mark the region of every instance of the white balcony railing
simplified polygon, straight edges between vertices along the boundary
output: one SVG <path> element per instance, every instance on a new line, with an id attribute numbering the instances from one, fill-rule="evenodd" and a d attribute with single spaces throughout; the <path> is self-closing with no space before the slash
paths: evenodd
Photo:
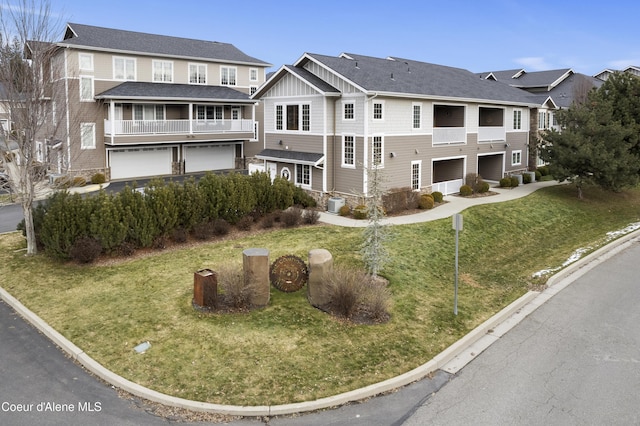
<path id="1" fill-rule="evenodd" d="M 433 129 L 433 145 L 460 144 L 466 143 L 466 127 L 438 127 Z"/>
<path id="2" fill-rule="evenodd" d="M 458 180 L 445 181 L 433 183 L 431 188 L 433 192 L 437 191 L 443 193 L 441 194 L 448 195 L 458 193 L 460 189 L 463 184 L 463 179 L 456 179 Z"/>
<path id="3" fill-rule="evenodd" d="M 209 133 L 209 134 L 239 132 L 254 132 L 254 120 L 243 120 L 136 120 L 105 120 L 105 135 L 111 136 L 136 135 L 171 134 L 186 134 Z"/>
<path id="4" fill-rule="evenodd" d="M 506 132 L 505 127 L 501 126 L 480 126 L 478 129 L 478 142 L 485 142 L 506 141 Z"/>

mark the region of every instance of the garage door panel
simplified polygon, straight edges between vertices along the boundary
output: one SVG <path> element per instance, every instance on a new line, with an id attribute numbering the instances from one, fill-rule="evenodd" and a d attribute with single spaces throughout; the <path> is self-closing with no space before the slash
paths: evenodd
<path id="1" fill-rule="evenodd" d="M 143 149 L 134 149 L 114 150 L 110 151 L 111 179 L 121 179 L 152 176 L 169 175 L 173 172 L 171 163 L 172 157 L 172 153 L 170 148 L 145 148 Z"/>
<path id="2" fill-rule="evenodd" d="M 185 173 L 215 170 L 235 169 L 235 145 L 204 145 L 202 146 L 188 146 L 185 151 Z"/>

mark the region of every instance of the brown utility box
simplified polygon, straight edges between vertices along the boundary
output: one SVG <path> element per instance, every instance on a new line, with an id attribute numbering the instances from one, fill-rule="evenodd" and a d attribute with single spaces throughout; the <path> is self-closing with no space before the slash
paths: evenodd
<path id="1" fill-rule="evenodd" d="M 196 306 L 213 308 L 217 306 L 217 273 L 209 269 L 198 270 L 194 275 L 194 297 L 193 301 Z"/>

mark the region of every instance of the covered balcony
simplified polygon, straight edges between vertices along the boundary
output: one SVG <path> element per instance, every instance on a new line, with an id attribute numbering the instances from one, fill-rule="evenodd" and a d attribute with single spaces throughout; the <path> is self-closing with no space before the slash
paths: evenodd
<path id="1" fill-rule="evenodd" d="M 479 107 L 479 114 L 478 142 L 482 143 L 501 142 L 506 140 L 506 130 L 504 124 L 504 109 L 500 108 L 495 108 Z"/>
<path id="2" fill-rule="evenodd" d="M 441 145 L 462 144 L 466 144 L 465 110 L 465 106 L 439 105 L 434 105 L 434 112 L 433 145 Z"/>
<path id="3" fill-rule="evenodd" d="M 217 141 L 232 140 L 253 140 L 257 138 L 255 102 L 249 99 L 248 95 L 227 87 L 128 82 L 105 91 L 95 98 L 105 100 L 106 116 L 104 123 L 104 133 L 105 143 L 112 146 L 120 145 L 169 142 L 173 143 L 183 140 Z"/>

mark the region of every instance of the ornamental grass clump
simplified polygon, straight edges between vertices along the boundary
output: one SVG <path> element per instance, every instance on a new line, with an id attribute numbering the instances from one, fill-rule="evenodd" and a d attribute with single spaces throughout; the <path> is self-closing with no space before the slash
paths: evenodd
<path id="1" fill-rule="evenodd" d="M 326 289 L 329 302 L 326 310 L 335 315 L 353 322 L 370 324 L 388 321 L 391 299 L 391 294 L 387 286 L 386 280 L 371 275 L 362 270 L 345 267 L 335 267 L 327 279 Z"/>
<path id="2" fill-rule="evenodd" d="M 245 284 L 244 275 L 242 265 L 224 265 L 218 269 L 217 273 L 218 285 L 220 289 L 220 299 L 219 307 L 234 311 L 241 311 L 250 309 L 253 289 L 253 286 Z"/>

